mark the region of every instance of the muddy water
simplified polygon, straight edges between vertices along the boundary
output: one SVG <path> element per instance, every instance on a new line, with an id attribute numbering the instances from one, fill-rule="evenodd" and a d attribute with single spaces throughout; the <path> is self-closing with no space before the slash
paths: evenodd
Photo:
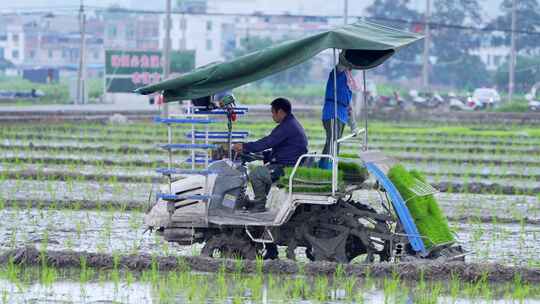
<path id="1" fill-rule="evenodd" d="M 0 199 L 6 200 L 29 201 L 35 200 L 44 201 L 78 201 L 85 200 L 99 202 L 108 202 L 131 203 L 140 205 L 148 200 L 148 195 L 152 189 L 157 190 L 157 185 L 149 184 L 123 183 L 106 181 L 96 182 L 79 182 L 72 180 L 68 182 L 60 181 L 43 181 L 21 180 L 8 180 L 0 181 L 0 187 L 4 190 L 0 192 Z"/>
<path id="2" fill-rule="evenodd" d="M 437 303 L 501 303 L 516 302 L 539 303 L 539 288 L 531 285 L 490 283 L 483 285 L 463 282 L 425 281 L 421 283 L 390 278 L 386 280 L 357 278 L 353 276 L 335 277 L 328 277 L 321 275 L 308 276 L 300 275 L 292 276 L 261 274 L 220 273 L 216 274 L 191 271 L 157 272 L 151 271 L 140 272 L 88 269 L 57 270 L 48 268 L 47 273 L 54 275 L 43 276 L 44 270 L 32 267 L 19 269 L 16 276 L 0 278 L 0 294 L 4 303 L 277 303 L 293 303 L 297 304 L 318 303 L 415 303 L 420 302 Z M 515 292 L 517 288 L 527 289 L 526 293 Z"/>
<path id="3" fill-rule="evenodd" d="M 112 253 L 152 253 L 160 255 L 176 254 L 183 255 L 197 255 L 200 251 L 201 246 L 197 244 L 193 246 L 180 246 L 176 244 L 164 242 L 157 234 L 143 233 L 143 214 L 139 212 L 48 210 L 6 208 L 0 211 L 0 218 L 4 219 L 0 226 L 0 250 L 16 248 L 26 245 L 46 246 L 51 250 L 67 250 Z M 496 262 L 515 265 L 540 265 L 538 254 L 540 250 L 540 226 L 536 225 L 468 223 L 457 223 L 452 222 L 451 226 L 457 231 L 457 236 L 467 250 L 472 252 L 467 260 L 481 262 Z"/>
<path id="4" fill-rule="evenodd" d="M 69 181 L 43 181 L 6 179 L 0 181 L 0 201 L 9 202 L 17 201 L 18 205 L 26 207 L 28 202 L 33 202 L 33 206 L 41 204 L 45 207 L 55 203 L 57 207 L 74 208 L 78 205 L 82 208 L 97 208 L 102 205 L 125 206 L 129 209 L 138 209 L 148 204 L 149 194 L 157 191 L 159 185 L 150 183 L 131 183 L 103 181 L 77 181 L 73 179 Z M 483 221 L 491 222 L 493 218 L 506 222 L 520 222 L 522 219 L 529 223 L 540 223 L 540 203 L 538 197 L 522 195 L 500 195 L 439 193 L 435 194 L 446 215 L 451 219 L 465 221 L 471 218 L 479 218 Z M 380 206 L 378 192 L 362 190 L 355 193 L 355 199 L 368 204 L 376 208 Z"/>
<path id="5" fill-rule="evenodd" d="M 186 254 L 198 254 L 201 246 L 181 247 L 173 243 L 164 242 L 157 234 L 144 233 L 143 214 L 136 212 L 78 211 L 64 210 L 58 211 L 30 209 L 17 209 L 9 208 L 1 211 L 0 218 L 9 219 L 2 222 L 1 227 L 3 231 L 0 235 L 0 249 L 4 250 L 26 244 L 46 245 L 47 249 L 56 250 L 70 249 L 78 251 L 101 252 L 114 253 L 112 252 L 135 253 L 142 252 L 162 254 L 171 254 L 175 253 Z"/>
<path id="6" fill-rule="evenodd" d="M 22 288 L 16 284 L 5 280 L 0 280 L 0 293 L 5 295 L 3 303 L 9 304 L 14 303 L 164 303 L 166 298 L 172 303 L 239 303 L 273 303 L 277 304 L 286 303 L 305 304 L 322 303 L 318 300 L 294 299 L 283 299 L 278 290 L 271 290 L 266 281 L 261 289 L 254 292 L 250 287 L 245 288 L 237 287 L 232 290 L 230 295 L 222 297 L 210 294 L 207 298 L 201 298 L 191 290 L 180 291 L 172 288 L 156 286 L 151 283 L 119 281 L 94 282 L 82 284 L 74 281 L 60 281 L 50 284 L 32 283 Z M 355 294 L 349 298 L 344 289 L 333 289 L 328 291 L 328 303 L 351 303 L 351 299 L 356 303 L 390 303 L 394 302 L 413 303 L 421 298 L 409 290 L 393 291 L 374 287 L 366 290 L 354 289 Z M 496 299 L 468 298 L 464 296 L 454 297 L 445 294 L 432 297 L 440 303 L 508 303 L 509 299 Z M 522 300 L 528 303 L 538 304 L 540 300 L 532 298 L 516 299 L 516 301 Z M 232 292 L 237 291 L 237 296 Z"/>

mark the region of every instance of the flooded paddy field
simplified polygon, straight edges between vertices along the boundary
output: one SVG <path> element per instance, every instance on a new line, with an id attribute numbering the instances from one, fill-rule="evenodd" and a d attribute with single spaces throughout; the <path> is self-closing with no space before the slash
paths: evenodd
<path id="1" fill-rule="evenodd" d="M 415 282 L 396 275 L 383 279 L 377 276 L 387 268 L 375 267 L 363 272 L 357 267 L 336 268 L 329 274 L 312 273 L 309 265 L 291 275 L 274 271 L 278 263 L 240 263 L 236 261 L 227 261 L 213 265 L 214 272 L 197 272 L 203 261 L 181 260 L 166 271 L 160 270 L 163 260 L 154 258 L 147 266 L 134 270 L 122 265 L 128 258 L 119 258 L 116 265 L 107 269 L 91 267 L 98 256 L 82 256 L 81 261 L 90 261 L 68 268 L 62 268 L 22 266 L 12 263 L 0 272 L 0 295 L 4 303 L 143 303 L 315 303 L 501 303 L 514 302 L 540 303 L 540 290 L 537 284 L 522 280 L 503 283 L 482 279 L 475 281 L 462 281 L 456 276 L 449 280 L 431 279 L 428 272 Z"/>
<path id="2" fill-rule="evenodd" d="M 468 252 L 466 263 L 393 265 L 385 263 L 366 268 L 361 257 L 345 266 L 328 263 L 309 263 L 302 248 L 297 249 L 298 263 L 289 261 L 280 247 L 280 261 L 208 260 L 200 257 L 201 244 L 186 246 L 166 242 L 158 235 L 145 231 L 143 220 L 145 212 L 156 199 L 152 195 L 165 181 L 154 169 L 166 166 L 167 155 L 155 146 L 166 141 L 166 130 L 151 123 L 143 122 L 117 126 L 88 123 L 38 124 L 10 124 L 0 129 L 0 297 L 2 303 L 63 302 L 101 303 L 105 302 L 140 303 L 349 303 L 353 302 L 470 303 L 540 302 L 540 258 L 540 134 L 532 127 L 495 126 L 468 128 L 419 124 L 396 124 L 374 123 L 370 132 L 371 146 L 399 159 L 406 167 L 424 172 L 428 181 L 441 191 L 435 195 L 459 241 Z M 322 151 L 323 138 L 320 122 L 311 119 L 303 121 L 310 140 L 310 151 Z M 234 125 L 237 130 L 249 130 L 252 140 L 267 133 L 275 124 L 258 122 Z M 353 194 L 363 203 L 378 208 L 378 194 L 370 189 L 369 180 L 365 188 Z M 358 154 L 357 144 L 345 144 L 341 151 L 349 156 Z M 186 154 L 177 156 L 178 163 L 187 158 Z M 187 131 L 177 130 L 181 136 Z"/>
<path id="3" fill-rule="evenodd" d="M 102 210 L 58 209 L 36 206 L 26 207 L 24 206 L 5 208 L 0 211 L 0 217 L 5 219 L 0 227 L 0 250 L 9 250 L 29 245 L 44 246 L 48 249 L 83 251 L 102 253 L 146 253 L 158 255 L 196 255 L 200 253 L 201 245 L 183 246 L 166 242 L 158 235 L 144 230 L 143 212 L 125 210 L 120 207 L 103 205 Z M 494 219 L 484 222 L 477 218 L 469 218 L 460 222 L 450 221 L 450 225 L 463 247 L 471 253 L 466 257 L 469 262 L 492 262 L 511 265 L 540 266 L 540 258 L 536 255 L 540 250 L 540 225 Z M 302 257 L 304 254 L 301 249 L 297 249 Z"/>

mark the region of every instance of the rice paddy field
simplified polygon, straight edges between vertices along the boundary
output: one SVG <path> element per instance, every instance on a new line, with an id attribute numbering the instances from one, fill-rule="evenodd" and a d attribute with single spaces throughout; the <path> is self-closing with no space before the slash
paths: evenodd
<path id="1" fill-rule="evenodd" d="M 153 200 L 149 195 L 165 181 L 154 169 L 167 166 L 167 154 L 155 146 L 168 140 L 166 128 L 149 121 L 114 124 L 79 121 L 46 123 L 19 122 L 2 123 L 0 133 L 0 302 L 5 303 L 356 303 L 475 303 L 540 302 L 540 167 L 540 129 L 535 125 L 439 123 L 429 122 L 371 122 L 369 129 L 369 147 L 396 158 L 407 168 L 422 171 L 430 183 L 440 190 L 436 197 L 463 247 L 469 252 L 465 264 L 420 266 L 385 266 L 343 265 L 283 261 L 282 266 L 271 266 L 273 262 L 230 260 L 209 261 L 199 257 L 201 245 L 183 246 L 163 241 L 161 237 L 144 231 L 143 216 Z M 234 125 L 234 130 L 250 131 L 250 139 L 257 139 L 270 132 L 274 125 L 270 118 L 246 116 Z M 320 152 L 324 143 L 324 131 L 318 118 L 302 116 L 301 120 L 308 135 L 311 152 Z M 349 156 L 358 154 L 359 139 L 343 144 L 340 152 Z M 361 190 L 353 195 L 367 204 L 378 199 L 373 191 Z M 450 277 L 437 277 L 437 267 L 451 267 L 460 270 Z M 183 139 L 189 128 L 177 127 L 174 138 Z M 176 154 L 175 159 L 179 164 L 187 155 Z M 213 127 L 222 131 L 226 127 L 224 122 Z"/>

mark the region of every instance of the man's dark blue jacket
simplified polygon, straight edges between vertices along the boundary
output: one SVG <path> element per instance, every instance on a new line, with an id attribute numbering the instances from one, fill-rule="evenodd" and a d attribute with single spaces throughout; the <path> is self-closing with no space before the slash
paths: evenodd
<path id="1" fill-rule="evenodd" d="M 272 149 L 270 156 L 270 162 L 274 164 L 278 164 L 286 166 L 294 166 L 299 157 L 307 152 L 308 141 L 303 128 L 292 113 L 287 115 L 279 125 L 272 130 L 271 134 L 254 142 L 245 143 L 242 149 L 246 152 L 260 152 L 268 149 Z"/>

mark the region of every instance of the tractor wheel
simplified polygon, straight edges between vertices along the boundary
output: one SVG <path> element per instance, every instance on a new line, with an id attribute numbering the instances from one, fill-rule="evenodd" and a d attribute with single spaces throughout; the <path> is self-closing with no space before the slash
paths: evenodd
<path id="1" fill-rule="evenodd" d="M 258 254 L 265 260 L 274 260 L 279 258 L 279 254 L 277 245 L 273 243 L 268 243 L 260 249 Z"/>
<path id="2" fill-rule="evenodd" d="M 457 245 L 453 245 L 455 246 L 446 246 L 437 250 L 436 250 L 430 254 L 429 258 L 432 259 L 444 260 L 451 261 L 456 261 L 465 262 L 465 254 L 466 252 L 461 246 Z"/>
<path id="3" fill-rule="evenodd" d="M 228 235 L 221 233 L 212 236 L 203 247 L 201 251 L 201 256 L 213 258 L 223 258 L 244 259 L 255 260 L 257 252 L 255 247 L 251 241 L 245 237 L 234 234 Z"/>
<path id="4" fill-rule="evenodd" d="M 373 262 L 378 255 L 380 261 L 387 261 L 390 257 L 390 249 L 389 242 L 370 235 L 391 235 L 390 229 L 386 222 L 376 218 L 365 215 L 357 215 L 353 212 L 351 212 L 352 208 L 371 213 L 376 214 L 376 211 L 370 207 L 356 202 L 347 202 L 341 201 L 336 205 L 327 210 L 322 210 L 311 215 L 309 219 L 304 222 L 304 237 L 308 242 L 305 253 L 307 258 L 312 261 L 330 261 L 344 263 L 351 262 L 354 258 L 367 253 L 366 245 L 372 248 L 371 253 L 366 259 L 366 262 Z M 363 242 L 359 237 L 351 232 L 356 231 L 364 233 L 365 237 Z"/>

